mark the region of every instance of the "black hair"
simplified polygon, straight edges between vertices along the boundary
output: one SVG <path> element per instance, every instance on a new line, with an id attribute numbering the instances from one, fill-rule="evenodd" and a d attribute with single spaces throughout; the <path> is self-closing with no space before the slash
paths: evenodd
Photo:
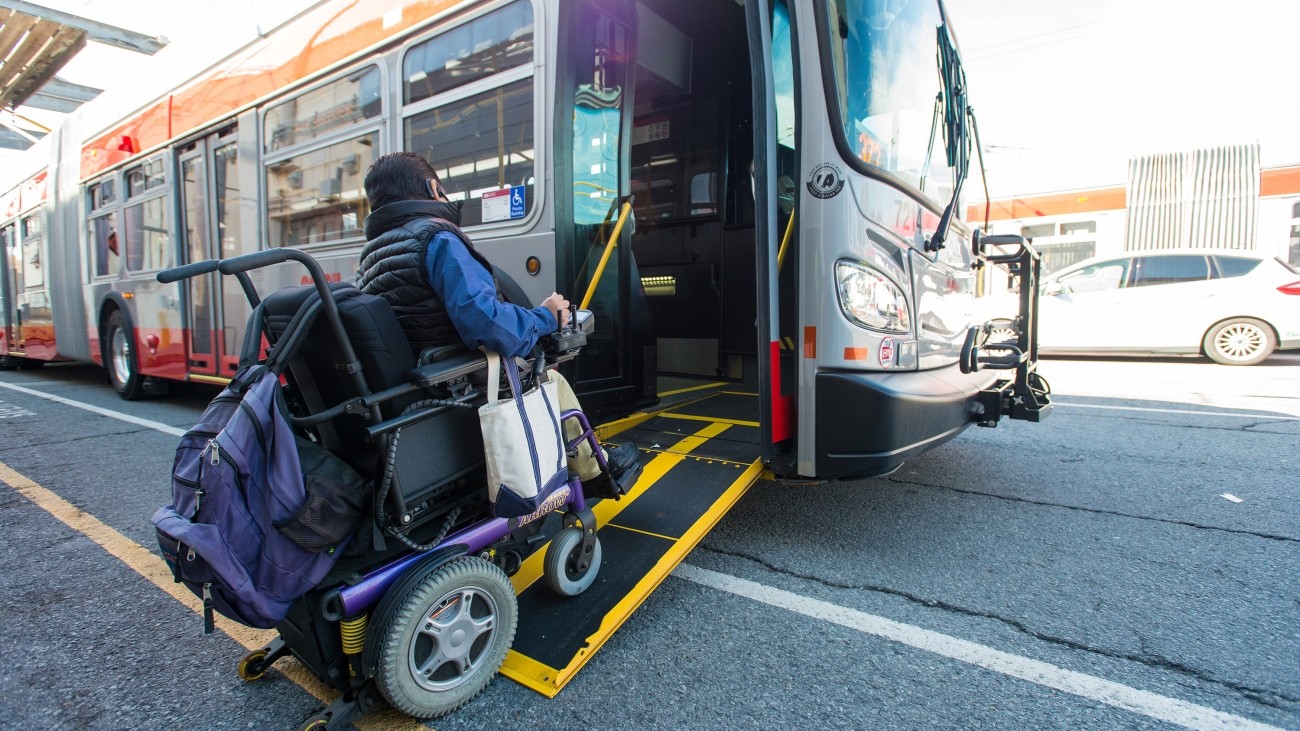
<path id="1" fill-rule="evenodd" d="M 372 163 L 364 179 L 364 190 L 373 210 L 389 203 L 406 200 L 428 200 L 432 198 L 428 180 L 438 180 L 438 176 L 430 163 L 417 153 L 404 151 L 391 153 L 381 156 Z"/>

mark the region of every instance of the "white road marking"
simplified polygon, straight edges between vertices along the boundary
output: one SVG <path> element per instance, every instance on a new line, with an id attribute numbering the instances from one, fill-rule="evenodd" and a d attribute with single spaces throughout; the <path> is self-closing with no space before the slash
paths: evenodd
<path id="1" fill-rule="evenodd" d="M 1275 727 L 1203 706 L 1141 690 L 950 636 L 691 565 L 681 563 L 673 573 L 676 577 L 783 609 L 904 644 L 912 647 L 1153 718 L 1200 731 L 1282 731 Z"/>
<path id="2" fill-rule="evenodd" d="M 1266 419 L 1282 421 L 1300 421 L 1300 417 L 1284 416 L 1278 416 L 1267 414 L 1243 414 L 1227 412 L 1213 412 L 1152 408 L 1070 403 L 1053 402 L 1053 406 L 1058 407 L 1086 408 L 1108 410 L 1120 410 L 1187 415 L 1210 416 L 1257 419 Z"/>
<path id="3" fill-rule="evenodd" d="M 0 400 L 0 419 L 15 418 L 26 416 L 31 416 L 35 415 L 33 412 L 16 405 L 9 404 Z"/>
<path id="4" fill-rule="evenodd" d="M 80 402 L 8 383 L 0 382 L 0 386 L 11 390 L 45 399 L 91 412 L 103 416 L 152 429 L 174 436 L 183 436 L 187 430 L 158 422 L 140 418 L 127 414 Z"/>

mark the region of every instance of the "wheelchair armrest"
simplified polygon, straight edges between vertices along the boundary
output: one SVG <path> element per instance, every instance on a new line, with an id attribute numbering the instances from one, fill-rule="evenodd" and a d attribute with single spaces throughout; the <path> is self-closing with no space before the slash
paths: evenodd
<path id="1" fill-rule="evenodd" d="M 429 388 L 467 375 L 486 367 L 486 358 L 482 351 L 464 349 L 434 362 L 422 365 L 408 372 L 409 382 L 422 388 Z"/>

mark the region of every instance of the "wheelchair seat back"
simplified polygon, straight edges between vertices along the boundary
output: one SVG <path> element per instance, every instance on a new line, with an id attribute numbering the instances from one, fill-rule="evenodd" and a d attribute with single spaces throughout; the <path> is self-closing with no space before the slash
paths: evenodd
<path id="1" fill-rule="evenodd" d="M 476 411 L 455 408 L 401 429 L 392 469 L 392 490 L 398 490 L 412 527 L 445 512 L 448 500 L 463 493 L 457 486 L 482 488 L 483 446 Z M 336 283 L 331 286 L 345 330 L 352 344 L 370 394 L 408 383 L 417 360 L 390 306 L 380 297 L 364 294 L 349 284 Z M 315 414 L 361 395 L 349 370 L 344 355 L 325 317 L 318 316 L 287 373 L 307 413 Z M 375 424 L 357 415 L 344 415 L 317 426 L 323 446 L 349 462 L 360 473 L 378 483 L 383 477 L 392 437 L 372 439 L 365 429 Z M 282 289 L 265 298 L 267 337 L 274 341 L 316 290 L 311 285 Z M 379 409 L 384 421 L 400 416 L 408 409 L 420 408 L 419 400 L 443 395 L 414 392 L 381 402 Z"/>

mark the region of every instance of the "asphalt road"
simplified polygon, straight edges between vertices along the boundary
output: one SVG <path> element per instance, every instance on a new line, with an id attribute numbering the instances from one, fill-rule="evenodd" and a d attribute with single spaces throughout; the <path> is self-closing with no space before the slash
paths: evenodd
<path id="1" fill-rule="evenodd" d="M 974 429 L 885 478 L 809 485 L 760 482 L 555 699 L 548 700 L 502 677 L 465 709 L 430 725 L 440 729 L 521 728 L 838 728 L 959 729 L 1300 728 L 1300 356 L 1275 357 L 1259 368 L 1229 368 L 1202 361 L 1048 360 L 1041 368 L 1053 386 L 1057 408 L 1046 422 Z M 176 436 L 10 388 L 16 386 L 185 430 L 213 392 L 127 403 L 116 398 L 93 367 L 63 366 L 0 375 L 0 474 L 0 582 L 0 728 L 292 729 L 323 703 L 282 671 L 247 685 L 233 671 L 245 648 L 226 634 L 201 635 L 198 616 L 130 566 L 139 546 L 157 552 L 149 515 L 168 500 L 167 479 Z M 34 502 L 14 488 L 27 479 L 67 502 L 77 530 L 52 516 L 53 497 Z M 399 716 L 385 713 L 365 720 L 363 728 L 410 727 Z M 92 517 L 118 534 L 98 531 Z"/>

